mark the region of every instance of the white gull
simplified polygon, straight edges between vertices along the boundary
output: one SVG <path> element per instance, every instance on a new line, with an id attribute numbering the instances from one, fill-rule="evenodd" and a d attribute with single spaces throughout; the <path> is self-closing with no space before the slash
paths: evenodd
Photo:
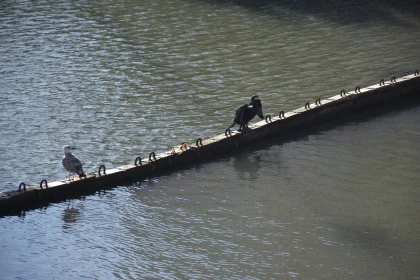
<path id="1" fill-rule="evenodd" d="M 72 148 L 73 150 L 76 148 L 67 145 L 63 147 L 64 157 L 62 158 L 62 162 L 63 166 L 69 173 L 69 182 L 70 180 L 70 175 L 73 174 L 73 182 L 74 180 L 74 174 L 80 175 L 79 176 L 79 178 L 86 177 L 86 173 L 83 170 L 82 164 L 80 160 L 74 155 L 71 152 Z"/>

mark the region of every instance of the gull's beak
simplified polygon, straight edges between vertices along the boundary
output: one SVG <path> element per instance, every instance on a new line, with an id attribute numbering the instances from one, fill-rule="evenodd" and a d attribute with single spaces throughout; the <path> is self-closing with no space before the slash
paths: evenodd
<path id="1" fill-rule="evenodd" d="M 77 148 L 75 147 L 70 147 L 71 150 L 75 150 Z"/>

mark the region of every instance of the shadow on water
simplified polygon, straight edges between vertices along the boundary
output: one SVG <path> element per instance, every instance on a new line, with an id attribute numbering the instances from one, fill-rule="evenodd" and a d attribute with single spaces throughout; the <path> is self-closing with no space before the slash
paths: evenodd
<path id="1" fill-rule="evenodd" d="M 260 1 L 244 0 L 199 0 L 209 3 L 223 5 L 234 5 L 244 7 L 254 12 L 265 13 L 277 17 L 283 17 L 288 10 L 296 13 L 310 15 L 342 24 L 348 24 L 370 22 L 392 22 L 396 24 L 404 25 L 408 27 L 412 24 L 411 19 L 417 19 L 420 14 L 420 1 L 414 0 L 404 0 L 400 1 L 394 0 L 386 0 L 382 1 L 374 0 L 346 0 L 342 1 L 326 0 L 319 0 L 315 1 L 309 0 L 287 1 L 283 0 L 264 0 Z"/>

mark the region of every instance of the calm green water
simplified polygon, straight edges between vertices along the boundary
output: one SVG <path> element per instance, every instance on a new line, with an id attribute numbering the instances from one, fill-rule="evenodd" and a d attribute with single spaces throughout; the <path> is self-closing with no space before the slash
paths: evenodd
<path id="1" fill-rule="evenodd" d="M 89 173 L 103 163 L 109 168 L 131 163 L 136 156 L 165 151 L 181 143 L 222 133 L 232 120 L 234 109 L 255 94 L 261 95 L 265 113 L 275 114 L 280 110 L 292 110 L 315 98 L 336 95 L 341 89 L 352 90 L 356 85 L 365 86 L 420 68 L 420 4 L 415 1 L 303 1 L 210 1 L 188 0 L 166 1 L 5 1 L 0 1 L 0 161 L 0 191 L 15 189 L 19 183 L 36 184 L 43 179 L 50 181 L 66 178 L 67 174 L 61 165 L 62 147 L 67 144 L 78 146 L 77 154 Z M 140 182 L 81 199 L 53 204 L 47 208 L 31 211 L 20 217 L 13 216 L 0 219 L 0 279 L 420 279 L 420 164 L 420 106 L 405 107 L 379 114 L 350 116 L 347 120 L 283 142 L 274 139 L 210 163 L 199 164 L 186 170 Z"/>

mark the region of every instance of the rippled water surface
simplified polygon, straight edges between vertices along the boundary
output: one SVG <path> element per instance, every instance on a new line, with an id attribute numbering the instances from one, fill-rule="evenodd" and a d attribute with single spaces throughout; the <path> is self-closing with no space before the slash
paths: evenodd
<path id="1" fill-rule="evenodd" d="M 357 85 L 365 86 L 420 68 L 420 3 L 413 1 L 274 1 L 210 1 L 188 0 L 166 1 L 0 1 L 0 161 L 0 191 L 15 189 L 21 181 L 34 185 L 45 178 L 51 181 L 67 177 L 61 163 L 62 145 L 77 145 L 76 153 L 89 173 L 102 164 L 111 167 L 131 163 L 136 156 L 165 151 L 179 143 L 220 134 L 231 122 L 235 108 L 257 93 L 262 97 L 265 114 L 294 109 L 315 98 L 334 95 L 342 89 L 351 90 Z M 200 163 L 188 169 L 123 186 L 84 198 L 53 204 L 46 208 L 0 219 L 0 270 L 4 279 L 395 279 L 420 279 L 420 194 L 419 190 L 420 126 L 420 106 L 413 105 L 371 114 L 356 115 L 284 141 L 275 138 L 209 163 Z"/>

